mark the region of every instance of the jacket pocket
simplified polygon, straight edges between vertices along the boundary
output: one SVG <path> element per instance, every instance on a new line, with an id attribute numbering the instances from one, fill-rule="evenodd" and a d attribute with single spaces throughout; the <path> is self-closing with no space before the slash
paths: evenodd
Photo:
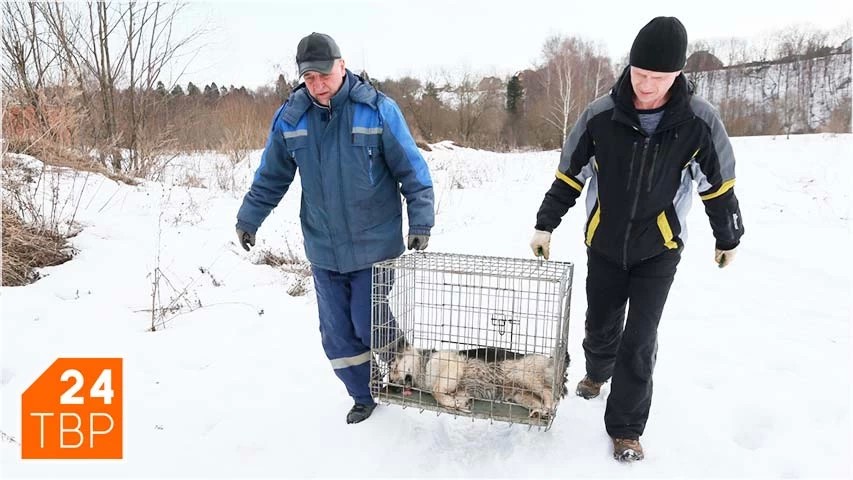
<path id="1" fill-rule="evenodd" d="M 364 174 L 367 181 L 370 186 L 375 186 L 380 176 L 380 171 L 379 164 L 381 152 L 380 151 L 380 134 L 375 134 L 353 133 L 352 144 L 354 155 L 359 165 L 359 170 Z"/>
<path id="2" fill-rule="evenodd" d="M 382 158 L 380 133 L 354 133 L 352 135 L 352 155 L 346 160 L 347 166 L 346 170 L 351 175 L 346 181 L 350 183 L 354 197 L 350 206 L 353 232 L 360 232 L 374 227 L 382 221 L 387 212 L 383 193 L 388 188 L 387 169 Z"/>
<path id="3" fill-rule="evenodd" d="M 656 222 L 662 238 L 664 246 L 668 249 L 675 249 L 679 247 L 675 239 L 676 237 L 665 210 L 657 216 Z"/>
<path id="4" fill-rule="evenodd" d="M 307 160 L 308 150 L 307 151 L 308 143 L 308 139 L 307 135 L 302 135 L 298 136 L 293 136 L 289 137 L 285 136 L 285 142 L 286 148 L 289 154 L 294 160 L 298 167 L 302 167 Z"/>
<path id="5" fill-rule="evenodd" d="M 601 220 L 601 205 L 599 200 L 597 200 L 592 212 L 587 222 L 586 231 L 586 239 L 585 244 L 591 248 L 593 239 L 598 228 Z"/>

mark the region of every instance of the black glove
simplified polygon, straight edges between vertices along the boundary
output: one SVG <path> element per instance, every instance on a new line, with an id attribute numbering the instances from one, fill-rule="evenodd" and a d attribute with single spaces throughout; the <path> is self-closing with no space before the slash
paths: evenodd
<path id="1" fill-rule="evenodd" d="M 246 232 L 238 228 L 236 230 L 239 243 L 245 251 L 250 251 L 250 246 L 255 246 L 255 234 L 253 233 Z"/>
<path id="2" fill-rule="evenodd" d="M 429 240 L 429 235 L 408 235 L 408 250 L 423 250 L 427 247 Z"/>

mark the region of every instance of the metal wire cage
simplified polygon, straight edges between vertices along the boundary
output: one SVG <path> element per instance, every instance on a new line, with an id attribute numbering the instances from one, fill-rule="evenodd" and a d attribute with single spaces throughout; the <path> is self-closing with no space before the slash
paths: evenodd
<path id="1" fill-rule="evenodd" d="M 372 273 L 371 350 L 375 356 L 371 368 L 371 391 L 377 401 L 449 414 L 550 428 L 559 402 L 564 394 L 568 362 L 567 345 L 573 264 L 561 262 L 442 253 L 417 252 L 375 264 Z"/>

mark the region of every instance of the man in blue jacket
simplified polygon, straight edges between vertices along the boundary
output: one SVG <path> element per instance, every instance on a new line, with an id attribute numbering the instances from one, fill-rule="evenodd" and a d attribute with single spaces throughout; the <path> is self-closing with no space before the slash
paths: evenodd
<path id="1" fill-rule="evenodd" d="M 399 256 L 405 251 L 402 233 L 401 192 L 406 201 L 409 228 L 407 248 L 418 250 L 426 248 L 434 221 L 434 197 L 430 173 L 395 102 L 346 69 L 338 46 L 329 35 L 313 33 L 299 41 L 296 58 L 299 74 L 304 81 L 275 113 L 270 134 L 252 184 L 238 212 L 236 228 L 240 244 L 246 250 L 255 245 L 256 232 L 272 209 L 278 205 L 299 169 L 302 188 L 300 216 L 306 254 L 311 264 L 317 297 L 322 344 L 336 374 L 343 382 L 355 403 L 347 416 L 347 423 L 358 423 L 368 418 L 376 406 L 369 389 L 371 330 L 371 268 L 374 263 Z"/>

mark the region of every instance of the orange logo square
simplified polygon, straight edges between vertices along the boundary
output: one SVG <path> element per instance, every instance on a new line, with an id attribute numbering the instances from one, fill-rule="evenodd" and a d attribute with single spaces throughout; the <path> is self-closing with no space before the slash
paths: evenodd
<path id="1" fill-rule="evenodd" d="M 123 433 L 122 358 L 58 358 L 22 395 L 22 459 L 121 459 L 123 455 Z"/>

